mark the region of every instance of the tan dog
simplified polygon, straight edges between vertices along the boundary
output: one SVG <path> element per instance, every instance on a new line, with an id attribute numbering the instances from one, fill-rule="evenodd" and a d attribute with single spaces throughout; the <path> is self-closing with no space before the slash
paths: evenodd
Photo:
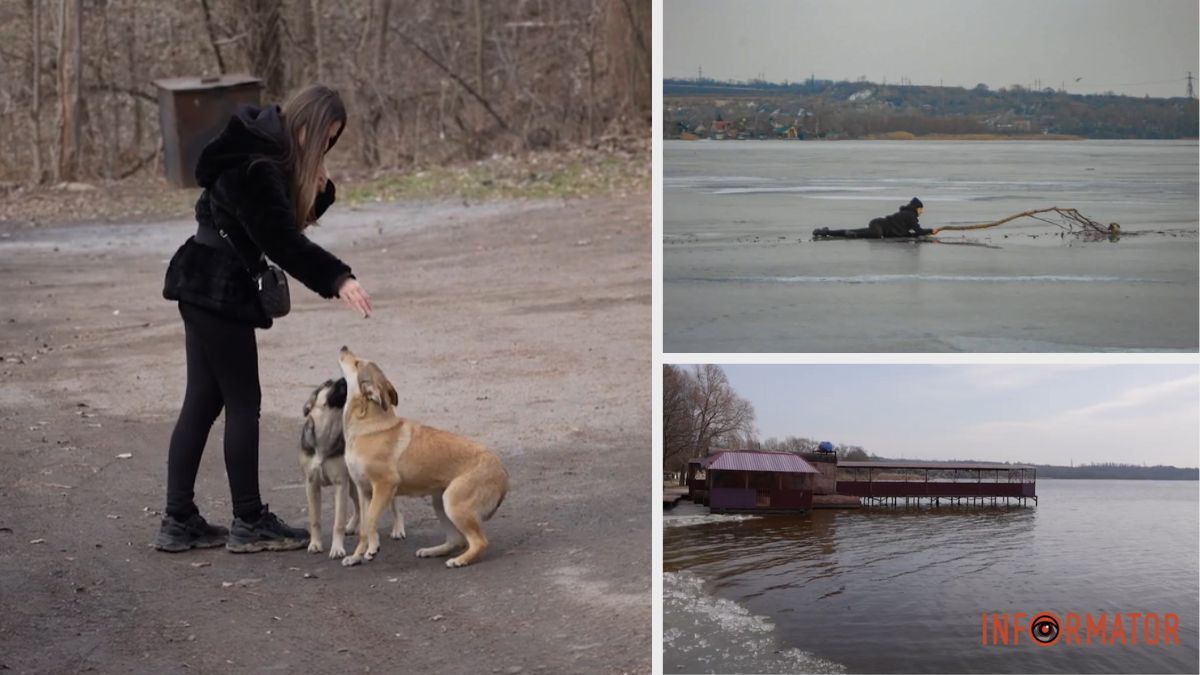
<path id="1" fill-rule="evenodd" d="M 354 532 L 362 512 L 357 490 L 349 478 L 344 457 L 343 410 L 346 399 L 346 383 L 344 379 L 329 380 L 316 388 L 305 403 L 303 411 L 305 420 L 301 436 L 299 462 L 306 479 L 310 541 L 308 552 L 319 553 L 323 551 L 321 536 L 321 488 L 334 486 L 334 528 L 329 557 L 341 558 L 346 555 L 344 543 L 345 534 Z M 405 536 L 404 520 L 393 499 L 391 506 L 394 520 L 390 538 L 402 540 Z M 347 495 L 353 501 L 355 512 L 348 524 L 346 517 L 348 512 Z"/>
<path id="2" fill-rule="evenodd" d="M 394 408 L 398 403 L 397 391 L 375 364 L 358 358 L 346 347 L 341 348 L 339 361 L 347 384 L 347 398 L 343 413 L 343 427 L 346 443 L 346 466 L 359 491 L 362 503 L 369 501 L 355 552 L 341 561 L 346 567 L 373 559 L 380 549 L 376 525 L 380 514 L 394 495 L 431 496 L 433 507 L 446 533 L 446 543 L 416 551 L 418 557 L 445 556 L 466 546 L 466 551 L 446 562 L 446 567 L 461 567 L 476 561 L 489 544 L 481 526 L 499 507 L 508 491 L 508 476 L 496 454 L 472 440 L 395 416 Z"/>

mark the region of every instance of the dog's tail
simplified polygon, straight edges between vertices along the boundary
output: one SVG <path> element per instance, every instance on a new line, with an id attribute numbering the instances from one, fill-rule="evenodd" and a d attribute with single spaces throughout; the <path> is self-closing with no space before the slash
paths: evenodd
<path id="1" fill-rule="evenodd" d="M 487 514 L 482 517 L 484 521 L 490 520 L 493 516 L 496 513 L 506 497 L 509 486 L 507 471 L 501 468 L 504 478 L 503 484 L 501 487 L 500 493 L 493 507 Z"/>
<path id="2" fill-rule="evenodd" d="M 496 513 L 503 502 L 505 497 L 507 493 L 507 489 L 503 492 L 502 492 L 497 500 L 495 505 L 490 512 L 483 517 L 484 521 L 490 520 L 495 513 Z"/>

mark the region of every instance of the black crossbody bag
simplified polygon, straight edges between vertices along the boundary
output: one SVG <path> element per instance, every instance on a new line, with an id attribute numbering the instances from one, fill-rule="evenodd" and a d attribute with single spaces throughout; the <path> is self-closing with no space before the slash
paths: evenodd
<path id="1" fill-rule="evenodd" d="M 251 265 L 239 246 L 224 229 L 218 229 L 218 233 L 232 248 L 255 284 L 260 304 L 267 315 L 272 318 L 281 318 L 290 312 L 290 294 L 286 275 L 279 267 L 268 262 L 261 253 L 257 260 L 258 265 Z"/>

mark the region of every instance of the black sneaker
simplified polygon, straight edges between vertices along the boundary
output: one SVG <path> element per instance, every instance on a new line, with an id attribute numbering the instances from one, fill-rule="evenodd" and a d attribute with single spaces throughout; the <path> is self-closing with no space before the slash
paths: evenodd
<path id="1" fill-rule="evenodd" d="M 180 521 L 169 515 L 163 518 L 154 546 L 158 550 L 168 552 L 180 552 L 195 548 L 212 548 L 226 543 L 229 530 L 223 527 L 210 525 L 198 514 L 194 514 L 184 521 Z"/>
<path id="2" fill-rule="evenodd" d="M 263 505 L 259 519 L 254 522 L 248 522 L 239 518 L 235 518 L 225 545 L 228 551 L 238 553 L 293 550 L 308 547 L 310 536 L 307 530 L 289 527 Z"/>
<path id="3" fill-rule="evenodd" d="M 824 237 L 828 235 L 829 230 L 828 226 L 823 228 L 819 228 L 814 230 L 812 234 L 814 239 Z"/>

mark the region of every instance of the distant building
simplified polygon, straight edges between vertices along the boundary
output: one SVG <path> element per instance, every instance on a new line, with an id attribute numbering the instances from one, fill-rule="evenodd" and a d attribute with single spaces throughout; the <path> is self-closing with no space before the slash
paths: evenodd
<path id="1" fill-rule="evenodd" d="M 735 122 L 730 120 L 718 120 L 713 123 L 713 133 L 720 133 L 729 134 L 736 133 L 737 128 Z"/>

